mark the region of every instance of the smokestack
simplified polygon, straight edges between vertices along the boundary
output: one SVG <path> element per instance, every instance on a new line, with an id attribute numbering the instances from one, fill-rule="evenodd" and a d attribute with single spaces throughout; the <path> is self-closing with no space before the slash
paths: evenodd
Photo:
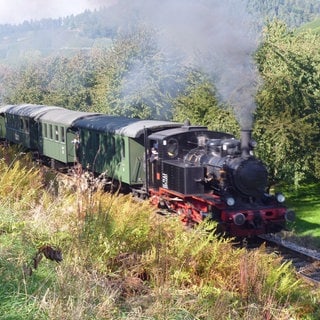
<path id="1" fill-rule="evenodd" d="M 250 155 L 250 145 L 252 130 L 248 129 L 241 129 L 241 147 L 242 157 L 244 158 L 248 158 Z"/>

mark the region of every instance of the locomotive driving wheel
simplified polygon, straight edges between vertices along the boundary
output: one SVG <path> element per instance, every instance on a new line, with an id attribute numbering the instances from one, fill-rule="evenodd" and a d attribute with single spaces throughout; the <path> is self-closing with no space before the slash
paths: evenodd
<path id="1" fill-rule="evenodd" d="M 180 217 L 180 219 L 183 223 L 185 225 L 189 227 L 192 227 L 196 225 L 202 221 L 201 215 L 199 211 L 194 208 L 190 205 L 186 205 L 185 207 L 181 208 L 178 209 L 178 213 Z"/>

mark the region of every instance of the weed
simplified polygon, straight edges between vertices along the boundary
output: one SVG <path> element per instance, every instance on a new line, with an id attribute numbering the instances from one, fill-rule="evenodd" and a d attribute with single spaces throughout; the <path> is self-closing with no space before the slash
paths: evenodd
<path id="1" fill-rule="evenodd" d="M 22 159 L 12 162 L 2 159 L 0 163 L 0 179 L 4 187 L 0 201 L 0 315 L 0 319 L 129 319 L 242 319 L 316 319 L 319 314 L 319 295 L 297 280 L 290 264 L 283 264 L 276 255 L 266 254 L 263 247 L 257 250 L 249 251 L 234 248 L 230 240 L 219 238 L 211 231 L 215 226 L 206 221 L 193 229 L 186 229 L 178 220 L 155 215 L 152 208 L 147 201 L 137 203 L 128 195 L 105 193 L 94 182 L 84 189 L 81 183 L 60 188 L 61 184 L 57 183 L 58 189 L 43 188 L 43 174 Z M 31 275 L 25 272 L 25 264 L 33 259 L 43 245 L 61 249 L 64 259 L 59 263 L 44 258 Z"/>

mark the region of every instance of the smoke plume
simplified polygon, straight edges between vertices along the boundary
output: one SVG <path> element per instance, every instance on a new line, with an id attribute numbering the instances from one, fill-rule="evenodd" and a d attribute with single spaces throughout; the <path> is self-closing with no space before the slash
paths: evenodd
<path id="1" fill-rule="evenodd" d="M 240 124 L 244 128 L 250 128 L 252 124 L 252 113 L 255 107 L 254 96 L 257 88 L 258 76 L 252 57 L 257 45 L 257 35 L 253 33 L 253 18 L 246 12 L 246 0 L 136 0 L 118 0 L 114 6 L 108 8 L 110 21 L 118 25 L 119 30 L 125 30 L 141 24 L 157 30 L 158 37 L 157 41 L 159 49 L 169 60 L 175 57 L 179 57 L 181 63 L 189 67 L 195 67 L 207 73 L 214 81 L 222 100 L 232 106 Z"/>

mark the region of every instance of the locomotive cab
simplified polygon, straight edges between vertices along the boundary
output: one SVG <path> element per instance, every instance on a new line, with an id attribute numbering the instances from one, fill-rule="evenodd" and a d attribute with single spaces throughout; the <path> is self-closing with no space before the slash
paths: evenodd
<path id="1" fill-rule="evenodd" d="M 161 170 L 161 164 L 159 160 L 159 142 L 160 141 L 151 139 L 148 144 L 150 145 L 147 149 L 147 167 L 146 165 L 147 173 L 148 185 L 154 187 L 158 189 L 161 185 L 161 178 L 160 174 Z"/>
<path id="2" fill-rule="evenodd" d="M 147 152 L 148 156 L 147 167 L 147 171 L 151 174 L 147 175 L 148 179 L 147 181 L 148 187 L 158 190 L 160 188 L 168 189 L 183 194 L 202 194 L 206 192 L 206 186 L 203 182 L 206 168 L 203 164 L 207 162 L 208 156 L 208 150 L 207 143 L 214 140 L 219 141 L 226 139 L 232 139 L 231 135 L 223 133 L 210 131 L 205 127 L 199 126 L 183 126 L 180 128 L 171 129 L 157 132 L 148 137 Z M 156 152 L 156 158 L 154 155 Z"/>

